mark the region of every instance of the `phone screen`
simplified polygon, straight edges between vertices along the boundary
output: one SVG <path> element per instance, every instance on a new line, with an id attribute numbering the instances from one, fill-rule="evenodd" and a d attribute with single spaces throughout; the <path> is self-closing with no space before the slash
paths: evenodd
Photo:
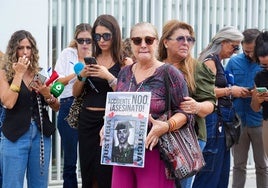
<path id="1" fill-rule="evenodd" d="M 97 62 L 95 58 L 93 57 L 85 57 L 84 60 L 86 65 L 95 64 L 97 64 Z"/>
<path id="2" fill-rule="evenodd" d="M 257 92 L 262 93 L 264 93 L 268 91 L 266 87 L 258 87 L 256 88 Z"/>

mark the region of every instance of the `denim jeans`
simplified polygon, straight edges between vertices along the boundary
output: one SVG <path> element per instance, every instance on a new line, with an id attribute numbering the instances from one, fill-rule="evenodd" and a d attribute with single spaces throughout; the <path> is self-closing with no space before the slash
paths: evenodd
<path id="1" fill-rule="evenodd" d="M 24 177 L 26 171 L 27 185 L 28 188 L 48 188 L 48 171 L 50 159 L 51 145 L 51 138 L 45 137 L 44 135 L 44 167 L 40 166 L 40 132 L 37 127 L 36 123 L 33 120 L 30 125 L 29 130 L 17 140 L 18 141 L 13 142 L 9 140 L 1 133 L 1 141 L 0 145 L 1 157 L 1 167 L 3 180 L 2 181 L 2 187 L 9 188 L 22 188 L 24 184 Z"/>
<path id="2" fill-rule="evenodd" d="M 192 186 L 195 176 L 194 176 L 187 178 L 180 181 L 181 187 L 182 188 L 192 188 Z M 198 139 L 199 145 L 202 151 L 203 151 L 204 147 L 205 149 L 206 142 L 202 140 L 199 139 L 199 141 Z"/>
<path id="3" fill-rule="evenodd" d="M 1 140 L 1 128 L 4 120 L 5 114 L 5 109 L 1 104 L 0 106 L 0 142 Z M 2 188 L 2 176 L 1 167 L 0 170 L 0 188 Z M 1 149 L 0 151 L 0 159 L 1 157 Z"/>
<path id="4" fill-rule="evenodd" d="M 193 188 L 205 188 L 209 187 L 218 188 L 227 188 L 229 180 L 230 162 L 230 150 L 227 149 L 225 141 L 225 136 L 224 129 L 222 121 L 218 121 L 219 119 L 216 111 L 206 117 L 207 135 L 207 142 L 205 147 L 203 151 L 203 155 L 206 163 L 205 167 L 201 169 L 195 177 L 193 185 Z M 232 120 L 234 116 L 234 112 L 232 108 L 220 107 L 221 114 L 224 121 L 228 121 Z"/>
<path id="5" fill-rule="evenodd" d="M 60 108 L 57 119 L 58 123 L 58 130 L 61 137 L 61 141 L 64 154 L 64 158 L 63 177 L 64 182 L 63 184 L 63 188 L 76 188 L 78 187 L 76 170 L 77 158 L 78 135 L 78 130 L 71 128 L 65 119 L 69 112 L 70 107 L 73 101 L 73 97 L 69 97 L 60 100 Z"/>

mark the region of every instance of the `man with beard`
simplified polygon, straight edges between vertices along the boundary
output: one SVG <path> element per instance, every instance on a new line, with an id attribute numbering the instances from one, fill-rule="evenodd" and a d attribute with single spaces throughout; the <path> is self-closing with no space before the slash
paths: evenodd
<path id="1" fill-rule="evenodd" d="M 263 146 L 262 135 L 262 115 L 261 111 L 257 112 L 253 111 L 250 105 L 251 104 L 252 94 L 254 86 L 254 78 L 257 72 L 261 70 L 260 66 L 256 61 L 254 54 L 255 40 L 260 33 L 260 31 L 256 29 L 247 29 L 243 32 L 244 38 L 242 42 L 243 53 L 240 54 L 231 58 L 228 63 L 226 67 L 226 71 L 234 76 L 234 85 L 244 87 L 248 89 L 247 92 L 243 90 L 241 94 L 242 98 L 234 98 L 234 106 L 236 111 L 241 118 L 242 122 L 241 134 L 239 139 L 239 143 L 233 146 L 232 151 L 234 161 L 233 172 L 233 181 L 232 188 L 241 188 L 245 187 L 247 167 L 248 153 L 250 145 L 251 144 L 253 151 L 254 159 L 255 163 L 257 187 L 267 187 L 268 185 L 267 183 L 268 179 L 267 157 L 264 152 Z"/>
<path id="2" fill-rule="evenodd" d="M 129 164 L 133 163 L 133 159 L 134 147 L 133 145 L 129 144 L 128 140 L 130 133 L 129 129 L 133 127 L 129 121 L 124 121 L 126 122 L 119 122 L 117 125 L 115 129 L 117 132 L 116 131 L 118 142 L 119 142 L 118 146 L 115 146 L 114 144 L 112 151 L 112 162 L 120 163 L 124 164 L 129 163 Z"/>

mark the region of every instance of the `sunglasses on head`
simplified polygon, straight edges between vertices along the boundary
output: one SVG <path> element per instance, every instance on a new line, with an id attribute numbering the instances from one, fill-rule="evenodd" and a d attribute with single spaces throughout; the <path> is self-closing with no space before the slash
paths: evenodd
<path id="1" fill-rule="evenodd" d="M 100 34 L 97 33 L 93 34 L 93 36 L 94 40 L 98 42 L 99 41 L 100 41 L 102 37 L 104 41 L 108 41 L 112 38 L 112 34 L 110 33 L 106 33 Z"/>
<path id="2" fill-rule="evenodd" d="M 179 42 L 179 43 L 183 43 L 187 41 L 189 44 L 193 44 L 195 42 L 195 38 L 190 36 L 178 36 L 178 37 L 174 39 L 170 38 L 167 39 L 171 40 L 175 40 Z"/>
<path id="3" fill-rule="evenodd" d="M 148 45 L 152 45 L 154 41 L 156 38 L 154 37 L 146 36 L 144 39 L 146 44 Z M 131 39 L 135 45 L 140 45 L 142 42 L 143 38 L 139 37 L 132 37 Z"/>
<path id="4" fill-rule="evenodd" d="M 77 38 L 76 40 L 79 44 L 83 44 L 86 43 L 87 44 L 91 44 L 92 40 L 89 38 Z"/>

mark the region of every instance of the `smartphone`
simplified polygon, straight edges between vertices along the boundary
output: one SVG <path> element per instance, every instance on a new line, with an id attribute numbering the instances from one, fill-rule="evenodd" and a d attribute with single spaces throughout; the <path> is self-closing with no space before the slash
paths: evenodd
<path id="1" fill-rule="evenodd" d="M 257 92 L 262 93 L 268 92 L 268 89 L 265 87 L 258 87 L 256 88 Z"/>
<path id="2" fill-rule="evenodd" d="M 29 86 L 31 87 L 35 86 L 36 81 L 39 80 L 43 85 L 44 83 L 47 78 L 47 77 L 39 73 L 35 74 L 35 75 L 33 79 L 30 83 Z"/>
<path id="3" fill-rule="evenodd" d="M 95 58 L 93 57 L 85 57 L 84 60 L 86 65 L 98 64 L 97 63 L 97 62 Z"/>

